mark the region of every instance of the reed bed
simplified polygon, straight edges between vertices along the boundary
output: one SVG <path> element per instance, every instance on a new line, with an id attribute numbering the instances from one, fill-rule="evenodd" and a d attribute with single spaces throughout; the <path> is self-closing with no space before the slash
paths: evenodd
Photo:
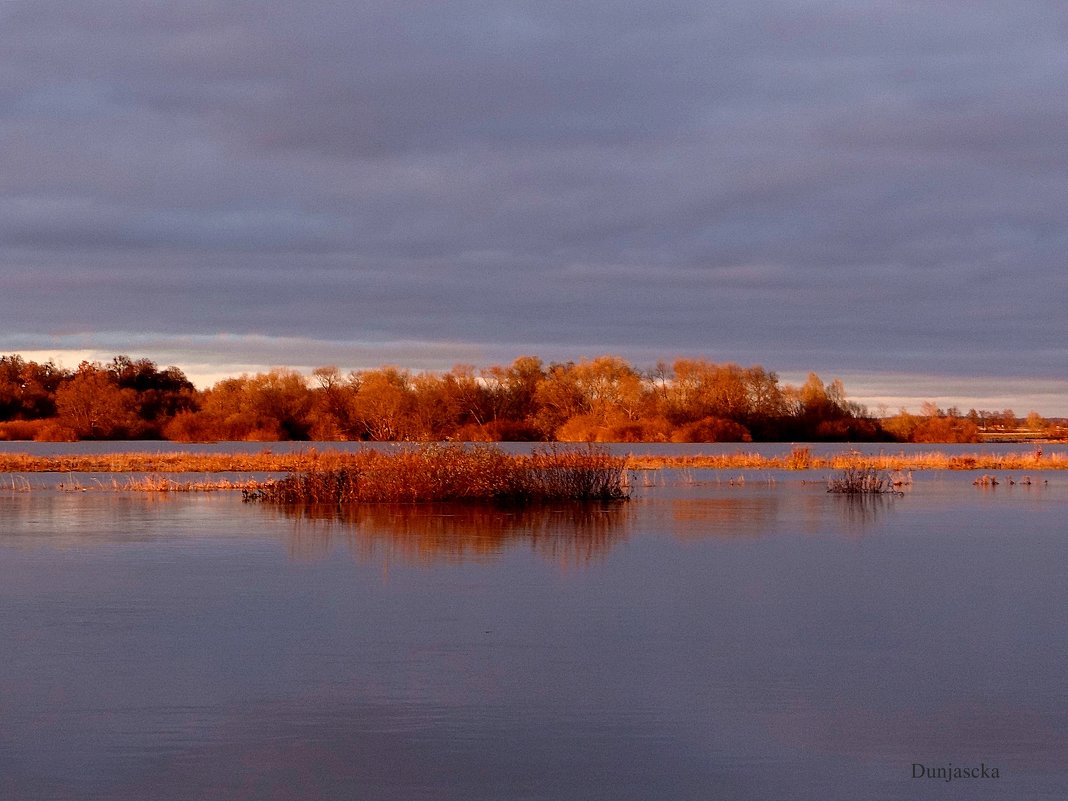
<path id="1" fill-rule="evenodd" d="M 305 469 L 322 464 L 330 464 L 339 454 L 335 451 L 310 449 L 299 453 L 278 454 L 265 450 L 258 453 L 186 453 L 182 452 L 150 453 L 65 454 L 48 456 L 14 453 L 0 454 L 0 473 L 62 472 L 131 473 L 166 473 L 189 472 L 209 473 L 226 472 L 284 472 Z"/>
<path id="2" fill-rule="evenodd" d="M 250 490 L 254 489 L 258 486 L 258 482 L 252 480 L 242 481 L 220 480 L 214 481 L 179 481 L 160 475 L 154 475 L 137 478 L 131 478 L 124 482 L 113 481 L 110 488 L 115 491 L 161 493 L 183 493 L 200 492 Z"/>
<path id="3" fill-rule="evenodd" d="M 712 455 L 631 455 L 625 458 L 625 468 L 635 470 L 654 470 L 664 468 L 691 469 L 782 469 L 791 470 L 842 469 L 871 466 L 883 471 L 932 470 L 1008 470 L 1027 471 L 1068 469 L 1068 455 L 1060 453 L 1041 454 L 1037 449 L 1031 453 L 999 454 L 981 452 L 953 455 L 937 452 L 864 455 L 851 450 L 827 456 L 813 455 L 809 448 L 799 447 L 783 454 L 768 456 L 746 452 Z M 42 456 L 21 453 L 0 453 L 0 473 L 56 472 L 61 473 L 151 473 L 294 472 L 341 469 L 353 458 L 364 458 L 366 452 L 350 454 L 330 449 L 310 449 L 296 453 L 276 453 L 266 450 L 256 453 L 187 453 L 183 452 L 141 453 L 69 454 Z M 420 448 L 402 448 L 378 453 L 388 457 Z M 460 447 L 456 446 L 423 446 L 428 447 Z"/>
<path id="4" fill-rule="evenodd" d="M 297 471 L 284 478 L 260 483 L 255 489 L 244 490 L 244 500 L 283 504 L 421 503 L 467 501 L 537 502 L 560 501 L 615 501 L 629 498 L 625 459 L 591 446 L 583 450 L 568 450 L 551 447 L 526 455 L 508 454 L 493 446 L 432 445 L 392 452 L 366 451 L 347 455 L 328 466 L 318 466 Z"/>
<path id="5" fill-rule="evenodd" d="M 672 456 L 644 455 L 627 457 L 627 467 L 636 470 L 654 470 L 663 468 L 686 469 L 756 469 L 813 470 L 824 469 L 845 470 L 871 467 L 880 471 L 941 470 L 1068 470 L 1068 455 L 1057 453 L 1000 454 L 982 453 L 951 455 L 939 452 L 883 454 L 871 455 L 851 451 L 825 456 L 813 455 L 807 448 L 796 448 L 787 454 L 770 456 L 741 452 L 732 454 Z"/>

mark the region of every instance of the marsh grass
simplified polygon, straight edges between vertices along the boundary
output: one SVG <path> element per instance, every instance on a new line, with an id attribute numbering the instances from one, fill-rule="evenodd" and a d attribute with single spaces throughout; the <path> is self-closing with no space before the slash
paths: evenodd
<path id="1" fill-rule="evenodd" d="M 650 455 L 632 455 L 625 457 L 625 468 L 633 470 L 655 470 L 663 468 L 694 469 L 738 469 L 837 470 L 871 465 L 883 471 L 934 470 L 994 470 L 1023 472 L 1068 469 L 1068 455 L 1060 453 L 1041 454 L 1037 452 L 1008 454 L 978 453 L 953 455 L 937 452 L 866 455 L 851 451 L 818 457 L 801 445 L 782 455 L 765 456 L 741 451 L 729 454 L 672 456 Z M 137 453 L 71 454 L 40 456 L 22 453 L 0 453 L 0 473 L 20 473 L 43 472 L 72 473 L 92 472 L 101 473 L 280 473 L 338 469 L 354 458 L 365 458 L 365 450 L 354 454 L 328 449 L 310 449 L 295 453 L 274 453 L 266 449 L 257 453 Z M 386 456 L 421 449 L 400 447 L 376 452 Z M 457 445 L 429 445 L 422 448 L 453 448 Z"/>
<path id="2" fill-rule="evenodd" d="M 421 503 L 468 501 L 493 501 L 519 503 L 568 500 L 589 501 L 625 500 L 630 496 L 624 459 L 592 446 L 582 450 L 546 448 L 528 455 L 508 454 L 495 447 L 436 444 L 392 452 L 364 451 L 337 457 L 331 465 L 319 465 L 296 471 L 285 478 L 263 482 L 243 492 L 245 500 L 284 504 Z"/>
<path id="3" fill-rule="evenodd" d="M 259 484 L 253 480 L 243 481 L 220 480 L 212 481 L 179 481 L 160 475 L 152 475 L 143 477 L 129 478 L 124 482 L 112 481 L 110 486 L 103 487 L 116 491 L 156 493 L 179 493 L 248 490 L 254 489 Z"/>
<path id="4" fill-rule="evenodd" d="M 808 448 L 798 447 L 783 455 L 765 456 L 753 453 L 739 452 L 733 454 L 672 456 L 646 455 L 628 457 L 627 466 L 635 470 L 652 470 L 664 468 L 683 469 L 729 469 L 842 470 L 872 467 L 880 471 L 943 470 L 1008 470 L 1027 471 L 1068 469 L 1068 455 L 1060 453 L 1015 453 L 1005 454 L 983 453 L 952 455 L 938 452 L 883 454 L 873 455 L 850 451 L 824 456 L 813 455 Z"/>
<path id="5" fill-rule="evenodd" d="M 267 450 L 256 453 L 135 453 L 67 454 L 47 456 L 40 456 L 22 453 L 0 453 L 0 473 L 58 472 L 63 473 L 152 473 L 286 472 L 330 463 L 336 455 L 335 451 L 309 450 L 291 454 L 277 454 Z"/>
<path id="6" fill-rule="evenodd" d="M 853 467 L 847 468 L 838 476 L 828 480 L 827 492 L 836 494 L 857 495 L 899 495 L 904 494 L 895 489 L 891 476 L 878 470 L 874 467 Z"/>
<path id="7" fill-rule="evenodd" d="M 4 481 L 0 485 L 12 492 L 31 492 L 31 486 L 28 480 L 23 476 L 15 475 L 11 475 Z"/>

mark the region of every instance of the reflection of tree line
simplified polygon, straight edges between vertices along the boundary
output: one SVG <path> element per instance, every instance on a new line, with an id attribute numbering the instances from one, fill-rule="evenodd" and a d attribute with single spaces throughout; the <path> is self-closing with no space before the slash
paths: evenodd
<path id="1" fill-rule="evenodd" d="M 327 553 L 341 541 L 362 561 L 383 558 L 415 563 L 486 561 L 514 548 L 527 547 L 547 559 L 565 565 L 579 565 L 604 557 L 616 541 L 627 535 L 633 512 L 626 504 L 570 503 L 561 505 L 512 507 L 487 504 L 371 504 L 340 507 L 333 505 L 302 505 L 274 507 L 277 513 L 294 522 L 290 542 L 294 556 L 313 557 Z"/>

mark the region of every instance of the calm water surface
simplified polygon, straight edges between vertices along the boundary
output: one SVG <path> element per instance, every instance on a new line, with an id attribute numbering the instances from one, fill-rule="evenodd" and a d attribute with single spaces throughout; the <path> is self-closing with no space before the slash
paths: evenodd
<path id="1" fill-rule="evenodd" d="M 342 519 L 248 505 L 229 494 L 160 496 L 93 491 L 0 491 L 0 799 L 602 799 L 614 801 L 661 799 L 1064 799 L 1068 793 L 1068 610 L 1068 477 L 1052 473 L 1030 486 L 973 487 L 968 473 L 923 473 L 905 497 L 857 504 L 788 473 L 732 475 L 699 470 L 638 490 L 632 503 L 610 508 L 568 508 L 511 514 L 495 509 L 373 507 Z M 912 780 L 912 764 L 942 765 L 998 767 L 1000 779 Z"/>
<path id="2" fill-rule="evenodd" d="M 808 447 L 814 455 L 823 456 L 853 451 L 871 455 L 888 454 L 911 454 L 937 452 L 951 455 L 980 453 L 1007 454 L 1032 454 L 1037 446 L 1046 454 L 1068 455 L 1068 443 L 979 443 L 973 444 L 825 443 L 613 443 L 604 446 L 617 454 L 663 455 L 756 453 L 765 456 L 780 456 L 789 454 L 794 447 Z M 0 441 L 0 453 L 27 453 L 42 456 L 70 454 L 117 453 L 257 453 L 264 451 L 275 453 L 295 453 L 311 449 L 326 450 L 357 451 L 371 448 L 385 450 L 413 447 L 411 443 L 369 442 L 238 442 L 184 443 L 165 441 L 89 441 L 70 443 Z M 545 443 L 492 443 L 508 451 L 527 452 L 532 448 L 543 447 Z"/>

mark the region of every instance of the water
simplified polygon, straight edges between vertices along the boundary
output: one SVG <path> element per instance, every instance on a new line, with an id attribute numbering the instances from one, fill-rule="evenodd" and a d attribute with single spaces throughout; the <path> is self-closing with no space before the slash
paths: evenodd
<path id="1" fill-rule="evenodd" d="M 783 799 L 1062 799 L 1068 789 L 1068 546 L 1062 528 L 1068 505 L 1068 478 L 1050 473 L 1031 486 L 973 487 L 969 473 L 922 473 L 905 497 L 854 501 L 825 493 L 817 475 L 731 472 L 691 471 L 638 491 L 629 505 L 512 513 L 496 509 L 374 507 L 341 518 L 244 504 L 232 494 L 147 495 L 101 491 L 0 491 L 0 799 L 606 799 Z M 998 767 L 999 779 L 913 780 L 913 763 L 935 766 Z"/>
<path id="2" fill-rule="evenodd" d="M 788 455 L 795 447 L 807 447 L 814 456 L 827 456 L 853 451 L 867 455 L 943 453 L 949 455 L 982 453 L 987 454 L 1033 454 L 1036 448 L 1041 448 L 1044 454 L 1068 455 L 1068 443 L 976 443 L 970 444 L 850 443 L 613 443 L 605 446 L 613 453 L 643 455 L 728 455 L 738 453 L 752 453 L 770 457 Z M 386 450 L 412 447 L 412 443 L 370 442 L 238 442 L 186 443 L 162 441 L 88 441 L 69 443 L 0 441 L 0 453 L 24 453 L 40 456 L 76 454 L 127 453 L 257 453 L 265 451 L 278 454 L 297 453 L 311 449 L 353 451 L 371 448 Z M 533 448 L 544 447 L 545 443 L 491 443 L 510 452 L 527 452 Z M 564 443 L 561 447 L 576 447 Z"/>

